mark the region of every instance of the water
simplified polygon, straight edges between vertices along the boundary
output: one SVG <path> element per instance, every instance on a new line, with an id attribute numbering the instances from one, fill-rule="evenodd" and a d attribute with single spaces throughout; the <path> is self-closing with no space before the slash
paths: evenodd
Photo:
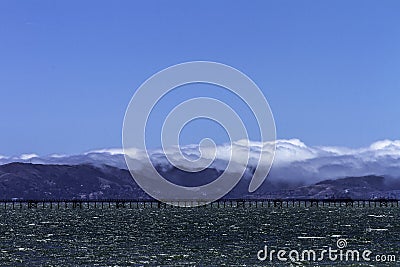
<path id="1" fill-rule="evenodd" d="M 373 255 L 382 254 L 396 256 L 397 263 L 362 262 L 333 262 L 328 260 L 316 262 L 300 262 L 292 266 L 400 266 L 400 235 L 399 208 L 316 207 L 252 208 L 215 208 L 173 208 L 159 209 L 155 208 L 133 209 L 44 209 L 0 210 L 0 266 L 140 266 L 144 265 L 171 266 L 177 265 L 200 266 L 290 266 L 290 264 L 276 259 L 272 262 L 257 260 L 257 252 L 267 245 L 269 249 L 303 250 L 308 249 L 322 250 L 330 246 L 336 249 L 337 239 L 346 239 L 348 249 L 371 250 Z"/>

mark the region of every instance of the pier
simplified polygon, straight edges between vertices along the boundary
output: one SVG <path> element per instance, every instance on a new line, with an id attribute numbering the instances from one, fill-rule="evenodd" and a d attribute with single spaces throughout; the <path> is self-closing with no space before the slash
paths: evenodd
<path id="1" fill-rule="evenodd" d="M 161 208 L 168 208 L 178 205 L 182 207 L 189 207 L 204 208 L 208 207 L 215 208 L 249 208 L 253 207 L 262 208 L 311 207 L 399 207 L 400 200 L 396 199 L 372 199 L 368 200 L 358 199 L 222 199 L 210 203 L 206 200 L 178 200 L 158 201 L 149 199 L 143 200 L 112 199 L 100 200 L 87 200 L 83 199 L 61 200 L 0 200 L 0 208 L 7 209 L 87 209 L 99 208 L 100 209 L 113 208 L 118 209 Z"/>

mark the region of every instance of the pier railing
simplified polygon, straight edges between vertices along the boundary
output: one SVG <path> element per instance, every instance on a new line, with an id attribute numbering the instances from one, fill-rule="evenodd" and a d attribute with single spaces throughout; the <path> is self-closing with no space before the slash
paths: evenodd
<path id="1" fill-rule="evenodd" d="M 242 207 L 296 207 L 323 207 L 327 206 L 340 207 L 399 207 L 399 199 L 311 199 L 221 199 L 217 201 L 211 202 L 207 200 L 173 200 L 159 201 L 148 199 L 139 200 L 117 199 L 106 199 L 96 200 L 92 199 L 88 200 L 84 199 L 57 199 L 35 200 L 37 199 L 25 200 L 20 199 L 14 200 L 3 200 L 0 200 L 0 208 L 9 209 L 29 209 L 48 208 L 53 209 L 70 208 L 74 209 L 91 208 L 115 208 L 119 209 L 126 208 L 166 208 L 175 206 L 192 207 L 199 207 L 197 208 L 207 207 L 224 208 L 233 207 L 237 208 Z"/>

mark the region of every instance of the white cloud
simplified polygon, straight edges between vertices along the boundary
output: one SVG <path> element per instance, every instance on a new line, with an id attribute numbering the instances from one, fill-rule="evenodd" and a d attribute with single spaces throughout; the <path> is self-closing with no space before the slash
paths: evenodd
<path id="1" fill-rule="evenodd" d="M 400 178 L 400 140 L 393 141 L 389 140 L 378 141 L 369 146 L 356 149 L 352 148 L 328 146 L 308 146 L 298 139 L 276 141 L 276 152 L 274 162 L 270 174 L 270 179 L 295 180 L 311 183 L 321 180 L 349 176 L 359 176 L 371 174 L 380 175 L 388 175 Z M 120 168 L 126 168 L 122 149 L 115 148 L 90 151 L 81 155 L 72 155 L 68 156 L 54 155 L 40 157 L 35 154 L 24 154 L 18 157 L 8 157 L 0 156 L 0 164 L 8 163 L 13 161 L 52 164 L 93 164 L 97 165 L 106 164 Z M 232 162 L 238 169 L 242 169 L 247 163 L 247 147 L 250 151 L 249 164 L 254 165 L 258 162 L 259 152 L 268 154 L 269 148 L 275 144 L 270 142 L 264 143 L 240 140 L 231 145 L 218 145 L 215 152 L 213 147 L 202 147 L 203 159 L 213 158 L 216 151 L 216 159 L 211 166 L 218 169 L 224 169 L 228 160 L 232 157 Z M 202 165 L 202 161 L 184 161 L 177 147 L 166 148 L 165 153 L 182 167 L 195 169 Z M 166 170 L 170 167 L 162 150 L 153 150 L 149 152 L 153 162 L 160 165 Z M 146 151 L 138 149 L 129 149 L 127 154 L 135 160 L 135 165 L 139 169 L 143 167 L 143 160 L 146 156 Z M 189 145 L 181 148 L 182 153 L 189 159 L 193 160 L 201 156 L 197 145 Z"/>
<path id="2" fill-rule="evenodd" d="M 117 148 L 112 148 L 108 149 L 104 149 L 94 150 L 84 153 L 85 155 L 93 153 L 107 153 L 111 155 L 114 155 L 123 154 L 123 149 Z"/>
<path id="3" fill-rule="evenodd" d="M 22 160 L 29 160 L 33 158 L 37 158 L 39 156 L 36 154 L 23 154 L 18 157 Z"/>

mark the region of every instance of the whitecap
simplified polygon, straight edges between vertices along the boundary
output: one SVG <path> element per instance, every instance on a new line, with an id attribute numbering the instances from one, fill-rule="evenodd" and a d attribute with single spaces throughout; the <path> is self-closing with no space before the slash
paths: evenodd
<path id="1" fill-rule="evenodd" d="M 326 237 L 322 237 L 310 236 L 299 236 L 298 239 L 323 239 Z"/>
<path id="2" fill-rule="evenodd" d="M 386 215 L 379 215 L 370 214 L 367 216 L 371 217 L 378 218 L 386 217 Z"/>
<path id="3" fill-rule="evenodd" d="M 376 231 L 388 231 L 388 229 L 386 228 L 377 228 L 375 229 L 371 228 L 367 228 L 366 230 L 367 232 Z"/>

